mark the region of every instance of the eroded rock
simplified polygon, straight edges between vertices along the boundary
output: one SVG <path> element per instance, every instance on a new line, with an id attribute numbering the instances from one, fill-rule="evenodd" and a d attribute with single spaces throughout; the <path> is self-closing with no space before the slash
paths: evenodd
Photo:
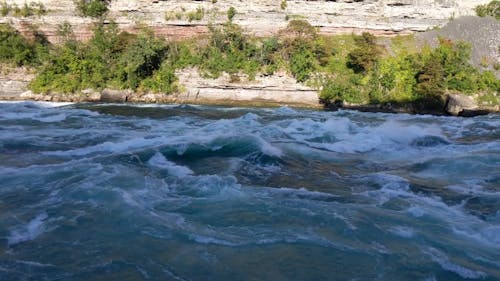
<path id="1" fill-rule="evenodd" d="M 469 96 L 467 96 L 463 94 L 449 94 L 447 98 L 446 107 L 445 109 L 447 113 L 454 116 L 458 116 L 464 114 L 462 113 L 469 112 L 479 110 L 479 107 L 473 98 Z"/>

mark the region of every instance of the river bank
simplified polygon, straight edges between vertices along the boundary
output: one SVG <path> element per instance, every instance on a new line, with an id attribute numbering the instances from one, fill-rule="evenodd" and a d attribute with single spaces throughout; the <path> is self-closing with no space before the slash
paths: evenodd
<path id="1" fill-rule="evenodd" d="M 33 76 L 25 69 L 18 68 L 0 78 L 0 100 L 15 101 L 29 100 L 33 101 L 62 102 L 118 103 L 185 104 L 256 107 L 274 107 L 285 106 L 301 108 L 334 110 L 347 109 L 368 112 L 423 114 L 461 116 L 469 117 L 500 112 L 499 105 L 493 106 L 479 105 L 473 97 L 460 94 L 448 94 L 445 99 L 443 108 L 427 108 L 410 103 L 356 104 L 345 102 L 339 102 L 325 103 L 320 100 L 318 91 L 299 83 L 292 77 L 283 72 L 265 76 L 259 76 L 253 81 L 247 81 L 243 75 L 238 83 L 231 82 L 230 75 L 225 74 L 216 79 L 210 79 L 202 78 L 196 69 L 186 69 L 176 73 L 182 85 L 182 91 L 170 94 L 152 93 L 142 93 L 129 90 L 121 90 L 105 89 L 100 91 L 89 89 L 76 93 L 34 93 L 28 89 L 28 85 Z"/>
<path id="2" fill-rule="evenodd" d="M 251 107 L 278 107 L 283 106 L 335 111 L 341 109 L 347 109 L 365 112 L 421 114 L 470 117 L 491 114 L 498 114 L 500 110 L 498 106 L 484 107 L 479 106 L 463 95 L 449 95 L 442 109 L 423 108 L 414 104 L 374 104 L 360 105 L 344 103 L 322 104 L 314 91 L 293 92 L 281 90 L 276 90 L 253 88 L 229 87 L 227 88 L 210 89 L 206 92 L 201 91 L 196 93 L 189 91 L 185 93 L 176 93 L 168 95 L 150 93 L 144 94 L 128 91 L 111 90 L 107 89 L 101 92 L 90 90 L 82 93 L 60 94 L 35 94 L 30 91 L 17 94 L 10 94 L 0 93 L 0 100 L 9 101 L 29 101 L 95 103 L 125 103 L 166 104 L 184 104 Z M 218 94 L 210 94 L 210 91 L 219 90 Z"/>

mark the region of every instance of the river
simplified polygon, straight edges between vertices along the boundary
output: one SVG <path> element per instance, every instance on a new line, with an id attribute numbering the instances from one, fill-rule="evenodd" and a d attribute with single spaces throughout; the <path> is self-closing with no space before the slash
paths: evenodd
<path id="1" fill-rule="evenodd" d="M 176 105 L 60 104 L 25 102 L 2 102 L 0 106 L 0 280 L 378 280 L 500 280 L 500 115 L 492 115 L 469 118 L 423 116 L 345 111 L 329 112 L 283 108 L 240 108 Z"/>

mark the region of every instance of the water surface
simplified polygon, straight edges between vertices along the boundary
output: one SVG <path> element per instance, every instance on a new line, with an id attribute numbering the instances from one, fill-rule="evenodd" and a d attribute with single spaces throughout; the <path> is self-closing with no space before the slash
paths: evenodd
<path id="1" fill-rule="evenodd" d="M 363 113 L 349 111 L 327 112 L 284 108 L 256 109 L 178 105 L 64 105 L 25 102 L 21 103 L 0 103 L 0 280 L 373 280 L 500 280 L 500 115 L 464 118 Z"/>

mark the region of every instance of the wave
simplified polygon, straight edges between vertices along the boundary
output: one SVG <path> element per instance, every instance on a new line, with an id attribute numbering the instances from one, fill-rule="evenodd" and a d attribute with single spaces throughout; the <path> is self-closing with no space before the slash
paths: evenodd
<path id="1" fill-rule="evenodd" d="M 155 168 L 164 169 L 170 174 L 176 177 L 185 177 L 193 174 L 193 171 L 186 167 L 177 165 L 176 164 L 172 162 L 167 160 L 161 153 L 157 152 L 154 156 L 149 159 L 148 164 L 153 167 Z"/>
<path id="2" fill-rule="evenodd" d="M 483 278 L 487 276 L 487 274 L 481 271 L 477 270 L 470 269 L 460 265 L 453 262 L 442 252 L 434 248 L 430 247 L 422 251 L 431 258 L 431 260 L 437 263 L 445 270 L 455 273 L 463 278 L 470 279 L 476 279 Z"/>
<path id="3" fill-rule="evenodd" d="M 40 235 L 48 230 L 47 221 L 48 215 L 45 213 L 43 213 L 38 215 L 27 223 L 23 225 L 14 228 L 10 230 L 9 236 L 7 237 L 8 245 L 12 246 L 23 242 L 30 241 L 36 239 Z"/>

